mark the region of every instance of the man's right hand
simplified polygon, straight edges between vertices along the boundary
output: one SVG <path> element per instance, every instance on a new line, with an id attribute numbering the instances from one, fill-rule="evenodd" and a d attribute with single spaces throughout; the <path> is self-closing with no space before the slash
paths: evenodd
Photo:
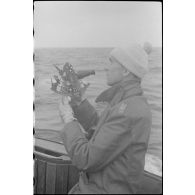
<path id="1" fill-rule="evenodd" d="M 83 81 L 80 81 L 81 87 L 81 99 L 80 100 L 76 99 L 75 100 L 72 96 L 70 103 L 71 106 L 78 106 L 86 99 L 87 99 L 86 93 L 85 93 L 87 89 L 90 84 Z"/>

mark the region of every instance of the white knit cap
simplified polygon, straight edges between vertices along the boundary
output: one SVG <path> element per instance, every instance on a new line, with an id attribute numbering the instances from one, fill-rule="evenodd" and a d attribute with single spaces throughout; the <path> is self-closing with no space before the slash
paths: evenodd
<path id="1" fill-rule="evenodd" d="M 140 46 L 141 45 L 136 44 L 128 48 L 116 48 L 111 51 L 110 56 L 111 57 L 115 58 L 116 60 L 131 72 L 137 76 L 141 78 L 148 72 L 148 56 L 144 49 Z"/>

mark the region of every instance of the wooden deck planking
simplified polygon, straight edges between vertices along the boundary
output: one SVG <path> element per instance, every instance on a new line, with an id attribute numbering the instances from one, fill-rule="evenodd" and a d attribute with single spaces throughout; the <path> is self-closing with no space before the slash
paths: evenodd
<path id="1" fill-rule="evenodd" d="M 46 162 L 41 160 L 38 160 L 37 158 L 37 167 L 38 165 L 37 169 L 38 173 L 37 174 L 37 183 L 38 181 L 37 186 L 37 192 L 35 193 L 40 194 L 45 194 L 45 184 L 46 176 L 45 178 L 46 172 Z"/>
<path id="2" fill-rule="evenodd" d="M 70 191 L 70 190 L 79 180 L 79 173 L 78 169 L 74 166 L 73 165 L 69 165 L 68 181 L 68 191 Z"/>
<path id="3" fill-rule="evenodd" d="M 52 163 L 47 162 L 49 163 L 47 163 L 46 176 L 46 192 L 44 193 L 49 194 L 55 194 L 56 177 L 56 164 Z"/>

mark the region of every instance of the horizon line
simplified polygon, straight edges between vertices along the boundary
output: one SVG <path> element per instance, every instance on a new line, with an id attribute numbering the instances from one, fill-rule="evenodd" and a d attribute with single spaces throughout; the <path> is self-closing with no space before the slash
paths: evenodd
<path id="1" fill-rule="evenodd" d="M 90 46 L 92 47 L 86 46 L 76 46 L 78 47 L 70 46 L 61 46 L 55 47 L 57 46 L 51 47 L 53 46 L 47 46 L 49 47 L 43 46 L 45 47 L 33 47 L 33 49 L 49 49 L 64 48 L 68 48 L 66 49 L 71 48 L 69 49 L 73 48 L 77 49 L 75 48 L 114 48 L 117 46 Z M 162 46 L 151 46 L 154 48 L 162 48 Z"/>

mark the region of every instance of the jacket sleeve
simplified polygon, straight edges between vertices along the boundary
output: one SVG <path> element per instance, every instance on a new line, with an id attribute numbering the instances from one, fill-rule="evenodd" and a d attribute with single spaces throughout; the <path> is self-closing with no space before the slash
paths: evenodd
<path id="1" fill-rule="evenodd" d="M 89 134 L 90 134 L 91 128 L 96 125 L 99 119 L 97 112 L 93 106 L 91 105 L 87 99 L 85 99 L 79 106 L 73 105 L 71 105 L 73 110 L 74 114 L 78 121 L 84 129 Z"/>
<path id="2" fill-rule="evenodd" d="M 73 164 L 79 169 L 85 171 L 91 172 L 95 172 L 105 167 L 111 162 L 119 155 L 131 144 L 133 140 L 138 139 L 142 136 L 142 132 L 138 130 L 142 128 L 143 125 L 148 126 L 147 121 L 143 118 L 132 119 L 128 114 L 120 114 L 119 115 L 117 111 L 113 111 L 107 121 L 103 124 L 101 128 L 95 137 L 96 138 L 89 141 L 84 137 L 79 129 L 77 122 L 72 122 L 66 125 L 66 130 L 62 131 L 61 136 L 63 138 L 68 154 L 69 154 Z M 133 136 L 132 135 L 133 133 L 137 133 Z"/>

